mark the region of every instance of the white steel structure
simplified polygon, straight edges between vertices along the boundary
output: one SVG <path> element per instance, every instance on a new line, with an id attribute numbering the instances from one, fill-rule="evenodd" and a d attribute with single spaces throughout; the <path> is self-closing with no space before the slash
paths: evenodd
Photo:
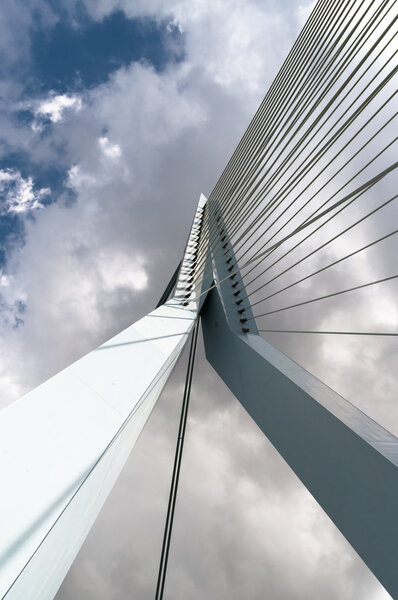
<path id="1" fill-rule="evenodd" d="M 192 249 L 196 247 L 201 230 L 203 211 L 206 199 L 201 196 L 189 238 L 177 285 L 177 297 L 170 300 L 2 411 L 0 417 L 0 471 L 3 484 L 0 496 L 0 598 L 27 600 L 44 600 L 53 598 L 103 504 L 152 410 L 188 338 L 204 298 L 195 293 L 185 300 L 187 281 L 193 272 Z"/>
<path id="2" fill-rule="evenodd" d="M 202 320 L 206 357 L 233 393 L 391 595 L 398 599 L 398 439 L 262 338 L 260 332 L 395 336 L 398 332 L 326 331 L 281 327 L 260 329 L 258 320 L 379 284 L 397 282 L 398 274 L 389 272 L 372 281 L 356 281 L 336 290 L 323 289 L 316 297 L 295 296 L 281 305 L 272 305 L 273 299 L 300 284 L 388 240 L 397 239 L 396 180 L 389 186 L 398 164 L 389 152 L 397 138 L 393 125 L 398 112 L 392 105 L 397 93 L 396 35 L 397 5 L 393 0 L 378 2 L 320 0 L 207 201 L 200 198 L 176 284 L 174 296 L 164 304 L 0 413 L 0 474 L 3 488 L 0 497 L 0 597 L 6 600 L 45 600 L 53 598 L 145 423 L 199 315 Z M 378 237 L 355 249 L 330 245 L 377 213 L 389 210 L 382 236 L 377 226 Z M 320 257 L 312 273 L 294 272 L 313 256 Z M 290 254 L 300 247 L 299 258 Z"/>

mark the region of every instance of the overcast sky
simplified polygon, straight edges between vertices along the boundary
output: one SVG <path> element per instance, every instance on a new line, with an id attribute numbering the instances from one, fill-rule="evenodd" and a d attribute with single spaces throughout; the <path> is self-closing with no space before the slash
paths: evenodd
<path id="1" fill-rule="evenodd" d="M 209 194 L 308 16 L 312 3 L 304 0 L 34 0 L 2 0 L 0 7 L 0 296 L 1 322 L 0 407 L 5 406 L 154 308 L 179 260 L 200 193 Z M 166 599 L 258 600 L 339 599 L 387 600 L 387 594 L 207 364 L 200 341 L 165 594 Z M 119 480 L 57 595 L 57 600 L 148 600 L 153 599 L 187 356 L 182 357 Z M 270 340 L 396 433 L 398 424 L 392 373 L 396 352 L 395 340 L 384 346 L 381 341 L 283 340 L 275 337 Z M 397 327 L 395 297 L 385 295 L 382 304 L 384 319 L 374 317 L 372 323 L 391 330 Z M 375 360 L 382 365 L 376 382 Z"/>

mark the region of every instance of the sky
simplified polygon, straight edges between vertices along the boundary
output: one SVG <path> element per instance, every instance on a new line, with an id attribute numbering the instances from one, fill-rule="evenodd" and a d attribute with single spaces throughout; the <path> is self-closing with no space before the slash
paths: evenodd
<path id="1" fill-rule="evenodd" d="M 2 408 L 153 309 L 181 257 L 199 195 L 210 192 L 308 16 L 313 3 L 303 0 L 53 0 L 2 0 L 0 11 L 0 318 L 1 342 L 0 387 Z M 205 361 L 200 341 L 166 587 L 165 598 L 298 600 L 303 598 L 387 600 L 387 594 Z M 57 595 L 57 600 L 153 599 L 187 356 L 183 355 L 126 466 Z M 394 432 L 398 431 L 398 414 L 392 412 L 395 383 L 391 374 L 396 349 L 373 339 L 370 346 L 356 341 L 289 341 L 271 338 L 274 343 Z M 384 314 L 393 312 L 390 295 L 384 297 Z M 375 383 L 376 357 L 384 369 Z"/>

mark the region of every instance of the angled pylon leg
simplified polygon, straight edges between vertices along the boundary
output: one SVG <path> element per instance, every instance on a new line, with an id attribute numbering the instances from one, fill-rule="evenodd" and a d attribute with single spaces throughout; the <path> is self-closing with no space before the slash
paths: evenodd
<path id="1" fill-rule="evenodd" d="M 2 411 L 0 415 L 0 477 L 2 484 L 0 499 L 0 597 L 9 600 L 49 600 L 54 596 L 121 470 L 180 354 L 197 317 L 203 297 L 190 289 L 188 280 L 196 275 L 196 264 L 191 248 L 201 236 L 205 199 L 201 196 L 181 267 L 175 296 L 167 302 Z"/>
<path id="2" fill-rule="evenodd" d="M 202 326 L 207 359 L 260 428 L 393 598 L 398 598 L 398 439 L 297 364 L 256 334 L 244 333 L 232 329 L 225 313 L 226 301 L 221 302 L 218 290 L 213 289 L 208 295 L 202 311 Z"/>

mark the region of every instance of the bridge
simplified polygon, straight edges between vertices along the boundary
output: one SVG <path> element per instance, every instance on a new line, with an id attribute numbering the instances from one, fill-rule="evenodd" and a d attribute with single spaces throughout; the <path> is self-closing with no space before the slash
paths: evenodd
<path id="1" fill-rule="evenodd" d="M 373 2 L 319 0 L 209 197 L 200 196 L 181 261 L 156 309 L 4 410 L 0 415 L 2 493 L 0 497 L 0 513 L 5 516 L 0 543 L 0 592 L 6 600 L 53 598 L 109 493 L 190 336 L 191 352 L 174 473 L 178 483 L 196 339 L 201 325 L 207 360 L 391 596 L 398 599 L 397 549 L 398 439 L 270 343 L 270 336 L 357 336 L 390 339 L 398 335 L 393 329 L 377 330 L 336 325 L 319 330 L 311 324 L 327 320 L 330 299 L 358 298 L 396 284 L 398 272 L 386 269 L 382 254 L 397 234 L 396 156 L 397 32 L 397 4 L 392 0 Z M 175 497 L 171 495 L 156 598 L 162 598 Z"/>

